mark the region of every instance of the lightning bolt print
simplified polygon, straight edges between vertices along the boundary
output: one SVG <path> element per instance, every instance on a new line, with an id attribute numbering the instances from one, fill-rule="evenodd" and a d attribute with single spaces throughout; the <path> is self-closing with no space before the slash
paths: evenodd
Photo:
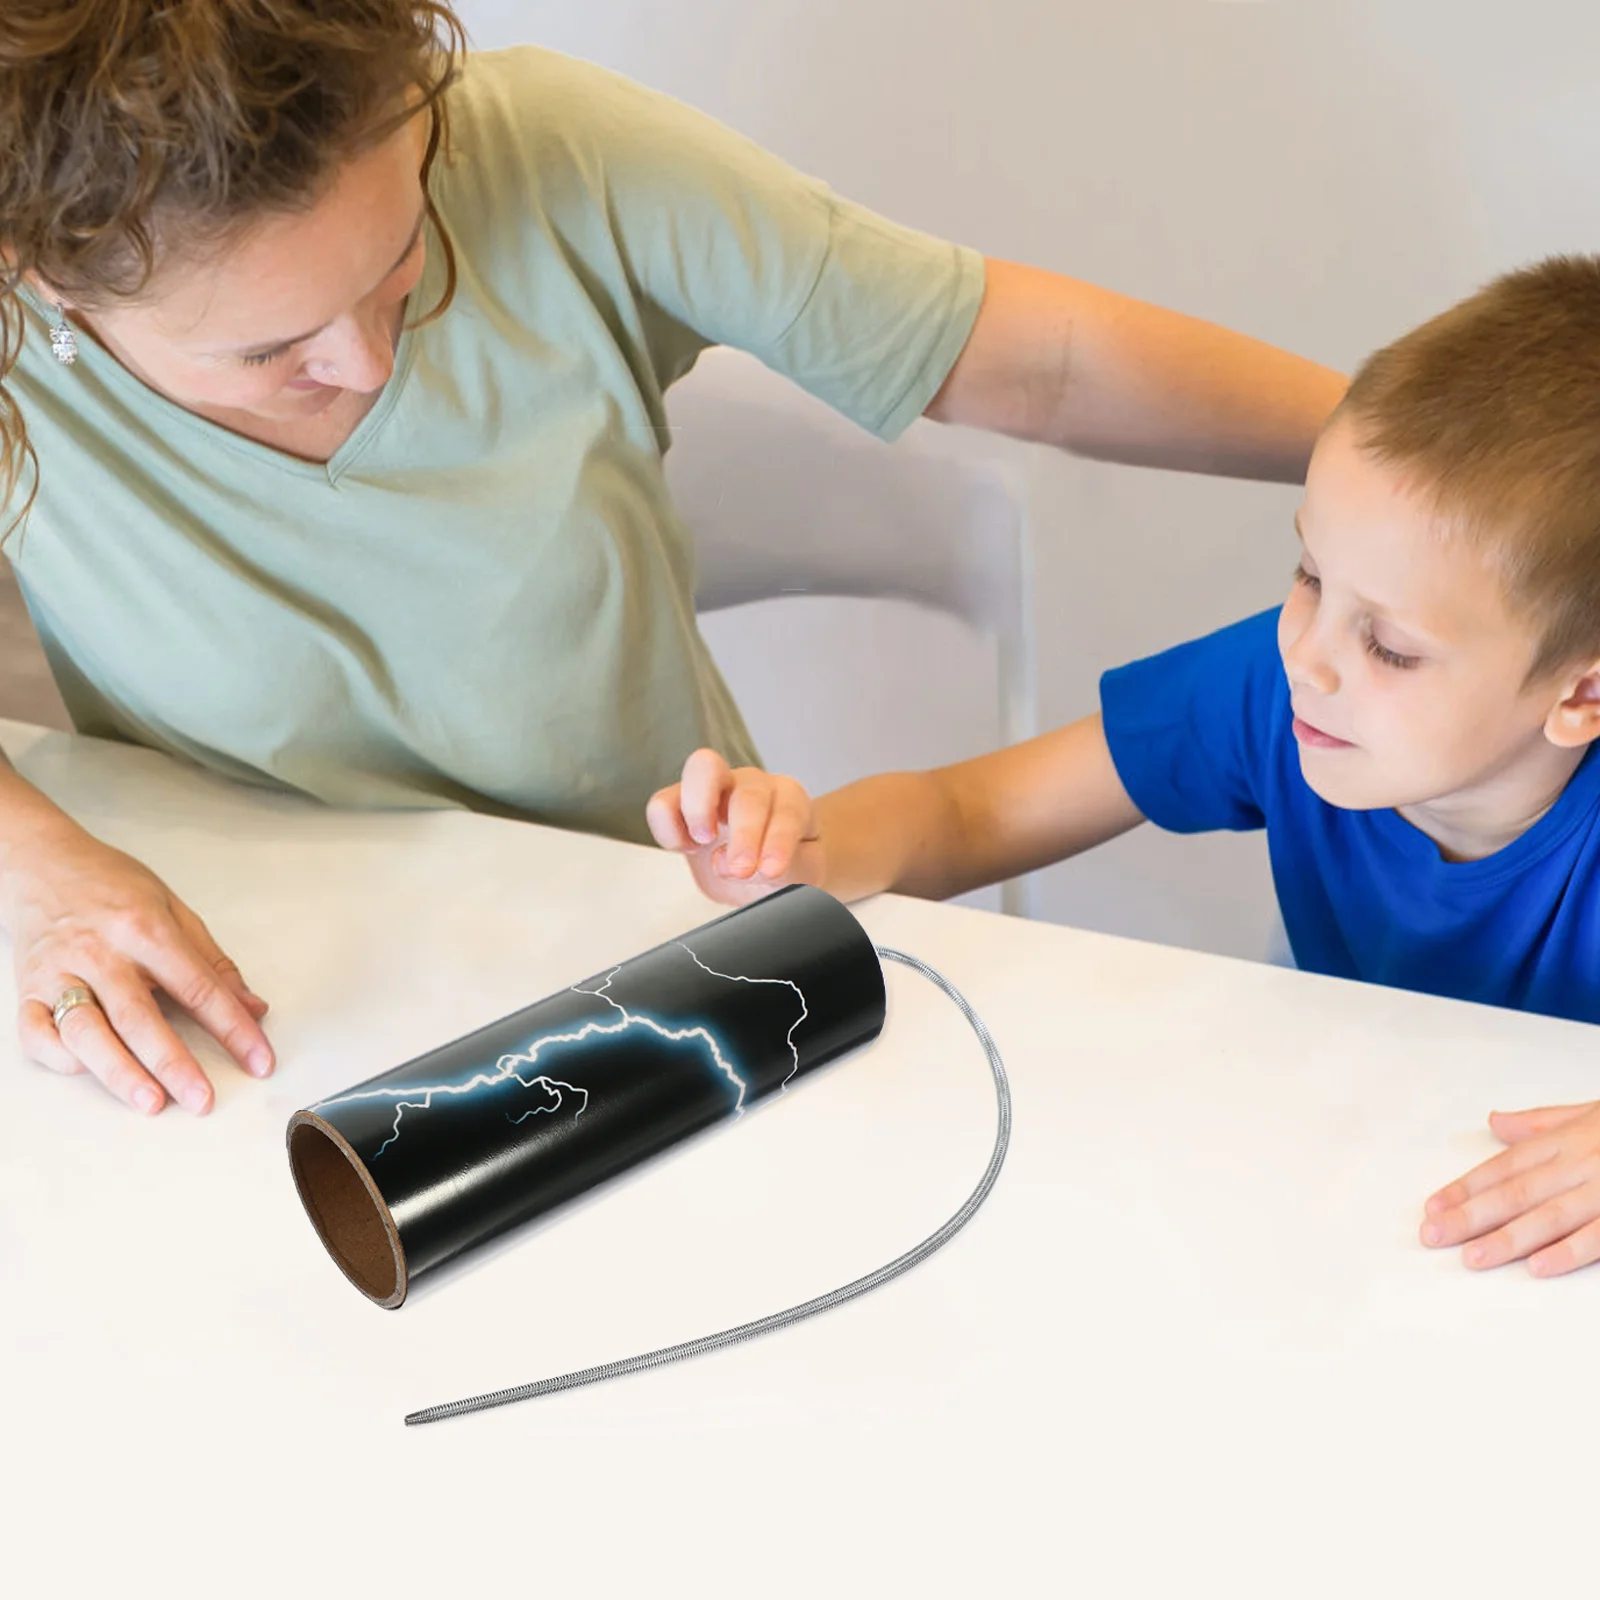
<path id="1" fill-rule="evenodd" d="M 526 1089 L 541 1088 L 553 1096 L 552 1104 L 536 1107 L 517 1118 L 506 1117 L 515 1125 L 541 1113 L 555 1113 L 563 1108 L 568 1094 L 582 1098 L 573 1113 L 576 1121 L 588 1104 L 589 1090 L 542 1074 L 527 1078 L 516 1069 L 520 1064 L 533 1065 L 544 1046 L 580 1042 L 597 1032 L 618 1032 L 618 1028 L 590 1024 L 573 1033 L 547 1036 L 537 1041 L 527 1052 L 502 1056 L 493 1071 L 476 1073 L 462 1083 L 437 1085 L 424 1088 L 385 1088 L 347 1094 L 315 1103 L 311 1109 L 318 1111 L 332 1106 L 373 1099 L 394 1099 L 395 1113 L 389 1138 L 374 1152 L 373 1160 L 381 1155 L 398 1139 L 405 1110 L 431 1110 L 435 1096 L 462 1096 L 515 1081 Z"/>
<path id="2" fill-rule="evenodd" d="M 572 985 L 572 992 L 590 995 L 615 1008 L 623 1020 L 620 1025 L 607 1031 L 618 1032 L 631 1025 L 643 1026 L 669 1042 L 702 1041 L 709 1051 L 719 1071 L 728 1079 L 736 1094 L 734 1115 L 742 1115 L 747 1087 L 743 1078 L 723 1053 L 714 1036 L 703 1026 L 678 1029 L 671 1029 L 649 1017 L 630 1011 L 606 993 L 621 968 L 619 964 L 606 975 L 599 989 L 588 990 Z"/>
<path id="3" fill-rule="evenodd" d="M 542 1072 L 528 1073 L 547 1050 L 576 1046 L 641 1028 L 672 1044 L 695 1044 L 703 1048 L 734 1094 L 733 1115 L 742 1117 L 749 1084 L 709 1028 L 702 1025 L 675 1027 L 627 1007 L 609 993 L 622 965 L 613 968 L 592 988 L 571 984 L 570 992 L 602 1001 L 615 1015 L 613 1020 L 593 1020 L 569 1031 L 540 1036 L 523 1052 L 501 1056 L 493 1069 L 478 1072 L 462 1081 L 423 1086 L 381 1087 L 317 1101 L 313 1111 L 365 1100 L 393 1100 L 395 1110 L 388 1137 L 373 1155 L 375 1160 L 399 1140 L 406 1111 L 426 1113 L 440 1097 L 462 1097 L 495 1090 L 514 1083 L 527 1090 L 543 1090 L 549 1101 L 506 1119 L 515 1127 L 538 1115 L 556 1115 L 573 1105 L 572 1118 L 575 1122 L 589 1105 L 590 1090 Z M 800 1066 L 794 1034 L 810 1013 L 802 990 L 788 979 L 754 978 L 714 970 L 680 940 L 675 943 L 709 976 L 728 982 L 785 986 L 795 991 L 801 1011 L 785 1037 L 792 1063 L 779 1088 L 785 1090 Z"/>
<path id="4" fill-rule="evenodd" d="M 753 984 L 768 984 L 785 986 L 793 990 L 800 1002 L 800 1014 L 789 1030 L 786 1040 L 792 1056 L 792 1066 L 780 1085 L 780 1092 L 784 1092 L 800 1067 L 798 1049 L 794 1041 L 794 1034 L 810 1013 L 800 987 L 788 979 L 766 978 L 753 978 L 741 975 L 732 975 L 716 971 L 699 958 L 689 946 L 678 941 L 679 945 L 699 967 L 713 977 L 729 981 Z"/>

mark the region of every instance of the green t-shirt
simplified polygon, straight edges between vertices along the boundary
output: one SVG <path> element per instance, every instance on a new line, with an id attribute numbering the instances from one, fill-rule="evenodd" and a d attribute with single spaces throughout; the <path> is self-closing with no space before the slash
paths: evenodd
<path id="1" fill-rule="evenodd" d="M 741 764 L 757 759 L 742 720 L 696 629 L 692 537 L 668 501 L 664 393 L 712 343 L 743 348 L 884 439 L 893 439 L 927 407 L 967 340 L 983 293 L 983 259 L 975 252 L 882 220 L 689 107 L 596 66 L 541 49 L 474 54 L 450 94 L 453 156 L 435 166 L 433 196 L 459 256 L 459 291 L 442 319 L 401 335 L 393 377 L 349 441 L 323 466 L 237 436 L 154 393 L 87 337 L 72 368 L 51 358 L 44 307 L 29 301 L 23 353 L 11 380 L 40 457 L 40 498 L 13 555 L 19 580 L 77 728 L 170 751 L 240 779 L 286 786 L 345 807 L 458 805 L 645 841 L 644 802 L 703 743 Z M 443 285 L 442 254 L 434 240 L 413 308 L 432 307 Z"/>

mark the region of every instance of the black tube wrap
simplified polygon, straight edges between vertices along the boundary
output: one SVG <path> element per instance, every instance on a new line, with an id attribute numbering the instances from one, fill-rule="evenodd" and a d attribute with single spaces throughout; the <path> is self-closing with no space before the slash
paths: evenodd
<path id="1" fill-rule="evenodd" d="M 869 937 L 846 907 L 822 890 L 795 885 L 738 910 L 293 1115 L 287 1132 L 290 1163 L 302 1201 L 329 1252 L 354 1284 L 383 1307 L 398 1307 L 416 1275 L 578 1196 L 712 1123 L 734 1116 L 808 1072 L 878 1037 L 885 1020 L 884 973 Z"/>

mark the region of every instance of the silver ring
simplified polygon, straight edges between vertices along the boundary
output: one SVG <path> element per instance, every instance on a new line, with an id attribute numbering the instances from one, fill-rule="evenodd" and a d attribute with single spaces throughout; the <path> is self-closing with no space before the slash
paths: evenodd
<path id="1" fill-rule="evenodd" d="M 95 996 L 90 989 L 83 985 L 79 984 L 68 987 L 62 994 L 52 1009 L 52 1020 L 58 1032 L 66 1015 L 78 1007 L 97 1004 Z"/>

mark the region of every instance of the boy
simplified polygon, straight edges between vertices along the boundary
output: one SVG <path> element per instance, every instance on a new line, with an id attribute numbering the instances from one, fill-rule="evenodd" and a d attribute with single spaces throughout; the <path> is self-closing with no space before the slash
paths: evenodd
<path id="1" fill-rule="evenodd" d="M 1021 745 L 934 772 L 875 776 L 812 801 L 793 780 L 727 766 L 709 750 L 691 756 L 680 783 L 653 796 L 647 814 L 658 843 L 687 854 L 699 884 L 714 897 L 737 904 L 790 881 L 814 882 L 846 900 L 888 889 L 937 899 L 1049 864 L 1151 820 L 1174 831 L 1265 827 L 1286 932 L 1302 969 L 1600 1022 L 1600 702 L 1600 258 L 1559 258 L 1507 276 L 1369 359 L 1323 433 L 1294 525 L 1302 548 L 1284 606 L 1103 677 L 1100 713 Z M 1427 1244 L 1469 1243 L 1467 1264 L 1484 1267 L 1530 1255 L 1530 1270 L 1551 1275 L 1600 1259 L 1600 1102 L 1491 1118 L 1508 1149 L 1428 1200 L 1422 1232 Z"/>

